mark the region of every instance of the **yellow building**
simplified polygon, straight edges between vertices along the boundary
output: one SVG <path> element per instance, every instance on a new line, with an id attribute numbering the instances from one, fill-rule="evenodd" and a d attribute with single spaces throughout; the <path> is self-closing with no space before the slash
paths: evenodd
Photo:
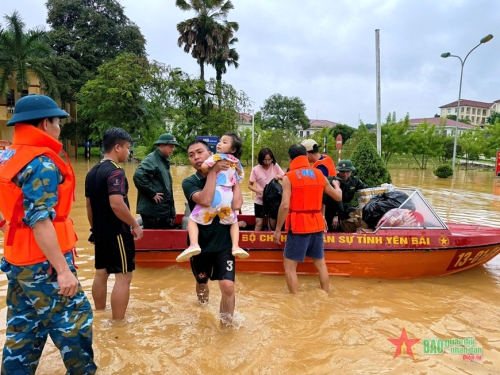
<path id="1" fill-rule="evenodd" d="M 14 127 L 7 127 L 6 125 L 8 121 L 13 115 L 16 101 L 25 96 L 32 94 L 44 94 L 43 90 L 41 89 L 39 80 L 32 72 L 28 72 L 30 84 L 28 88 L 23 90 L 22 92 L 18 92 L 16 83 L 13 79 L 9 85 L 10 89 L 10 94 L 6 96 L 0 96 L 0 140 L 6 140 L 12 142 L 13 139 Z M 62 120 L 61 124 L 74 121 L 75 120 L 76 108 L 75 103 L 61 105 L 60 99 L 56 101 L 62 109 L 69 113 L 71 115 L 66 119 Z M 67 153 L 71 156 L 75 156 L 76 149 L 72 141 L 69 141 L 64 144 Z"/>

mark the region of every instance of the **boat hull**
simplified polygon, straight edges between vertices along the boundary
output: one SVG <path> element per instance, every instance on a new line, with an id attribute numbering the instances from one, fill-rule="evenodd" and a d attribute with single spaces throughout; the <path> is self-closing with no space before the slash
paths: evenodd
<path id="1" fill-rule="evenodd" d="M 450 275 L 485 263 L 494 258 L 500 251 L 500 229 L 475 225 L 457 224 L 448 224 L 448 229 L 392 229 L 380 231 L 376 233 L 324 233 L 325 260 L 330 275 L 369 278 L 398 279 L 409 279 Z M 283 274 L 283 250 L 287 234 L 282 234 L 281 245 L 273 243 L 273 233 L 268 231 L 250 231 L 240 230 L 240 246 L 249 252 L 250 257 L 246 259 L 237 259 L 236 264 L 237 272 L 269 274 Z M 177 263 L 175 258 L 187 245 L 187 230 L 144 230 L 144 237 L 136 243 L 136 264 L 142 267 L 167 267 L 174 266 L 189 267 L 189 262 Z M 306 258 L 305 262 L 298 264 L 297 270 L 298 274 L 318 274 L 311 259 Z M 240 216 L 246 221 L 253 225 L 253 216 Z"/>

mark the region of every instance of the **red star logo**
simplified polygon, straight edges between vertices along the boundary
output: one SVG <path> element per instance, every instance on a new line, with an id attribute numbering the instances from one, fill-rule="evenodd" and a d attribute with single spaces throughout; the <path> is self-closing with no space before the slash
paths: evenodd
<path id="1" fill-rule="evenodd" d="M 413 359 L 414 359 L 413 350 L 412 352 L 411 346 L 412 346 L 417 343 L 421 339 L 409 339 L 406 332 L 406 329 L 403 327 L 401 335 L 399 339 L 388 339 L 388 342 L 389 341 L 397 347 L 393 358 L 397 357 L 402 353 L 403 347 L 406 348 L 406 353 Z"/>

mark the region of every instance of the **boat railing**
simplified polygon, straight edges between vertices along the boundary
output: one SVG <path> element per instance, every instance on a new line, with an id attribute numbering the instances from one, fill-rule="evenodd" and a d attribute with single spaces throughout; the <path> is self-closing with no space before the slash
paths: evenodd
<path id="1" fill-rule="evenodd" d="M 389 229 L 393 230 L 397 229 L 412 230 L 422 230 L 420 229 L 438 230 L 449 229 L 445 222 L 439 216 L 419 190 L 415 188 L 396 188 L 395 191 L 400 191 L 408 195 L 408 198 L 399 206 L 397 210 L 391 211 L 396 215 L 402 215 L 409 213 L 419 219 L 411 220 L 410 219 L 411 225 L 405 226 L 395 226 L 395 224 L 400 223 L 400 220 L 386 220 L 378 225 L 374 231 L 374 234 L 380 230 L 385 230 Z M 390 213 L 386 219 L 391 219 Z"/>

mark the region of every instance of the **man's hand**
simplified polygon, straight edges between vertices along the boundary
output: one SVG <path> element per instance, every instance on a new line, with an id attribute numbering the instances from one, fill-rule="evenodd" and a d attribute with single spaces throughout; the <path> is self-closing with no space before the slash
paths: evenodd
<path id="1" fill-rule="evenodd" d="M 281 245 L 280 239 L 281 237 L 281 230 L 277 229 L 276 229 L 273 235 L 273 242 L 279 245 Z"/>
<path id="2" fill-rule="evenodd" d="M 132 227 L 132 233 L 134 237 L 134 240 L 140 240 L 143 236 L 143 229 L 137 224 Z"/>
<path id="3" fill-rule="evenodd" d="M 212 168 L 216 173 L 219 173 L 221 171 L 225 171 L 229 169 L 230 167 L 230 163 L 229 161 L 225 159 L 220 159 L 222 160 L 217 161 Z"/>
<path id="4" fill-rule="evenodd" d="M 156 203 L 160 203 L 162 201 L 164 193 L 156 193 L 156 194 L 153 198 L 153 199 Z"/>
<path id="5" fill-rule="evenodd" d="M 60 290 L 58 294 L 68 297 L 74 297 L 78 290 L 78 281 L 73 273 L 68 268 L 62 272 L 58 272 L 57 276 L 57 280 L 59 285 Z"/>
<path id="6" fill-rule="evenodd" d="M 339 218 L 338 216 L 334 216 L 333 220 L 332 221 L 332 227 L 336 229 L 339 227 Z"/>
<path id="7" fill-rule="evenodd" d="M 333 179 L 331 183 L 331 184 L 335 189 L 340 188 L 340 184 L 338 180 L 334 179 Z"/>

